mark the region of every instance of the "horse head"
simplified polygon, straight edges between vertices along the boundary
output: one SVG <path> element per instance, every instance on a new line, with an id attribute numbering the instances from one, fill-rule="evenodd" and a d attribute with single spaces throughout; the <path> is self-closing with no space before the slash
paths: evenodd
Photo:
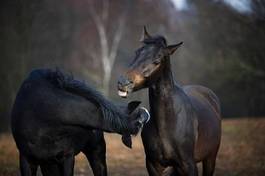
<path id="1" fill-rule="evenodd" d="M 140 89 L 148 87 L 159 78 L 160 73 L 164 65 L 163 63 L 169 58 L 169 56 L 175 52 L 177 48 L 181 46 L 183 42 L 173 45 L 168 45 L 166 40 L 163 36 L 157 35 L 152 37 L 147 31 L 144 26 L 143 35 L 141 39 L 142 45 L 139 49 L 136 50 L 135 55 L 133 60 L 129 66 L 128 71 L 123 75 L 119 77 L 118 82 L 118 92 L 119 96 L 126 98 L 129 93 L 136 91 Z"/>
<path id="2" fill-rule="evenodd" d="M 128 116 L 129 125 L 132 130 L 132 132 L 131 133 L 135 135 L 136 134 L 142 129 L 144 124 L 145 124 L 149 121 L 150 117 L 149 111 L 146 108 L 142 107 L 138 108 L 141 102 L 139 101 L 133 101 L 129 103 L 128 103 L 127 107 L 122 107 L 123 110 Z M 122 141 L 127 147 L 132 148 L 131 134 L 127 133 L 123 134 L 122 135 Z"/>

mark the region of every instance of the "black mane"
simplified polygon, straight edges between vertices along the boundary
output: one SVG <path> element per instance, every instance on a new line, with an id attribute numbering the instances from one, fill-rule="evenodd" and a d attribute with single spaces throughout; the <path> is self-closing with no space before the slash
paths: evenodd
<path id="1" fill-rule="evenodd" d="M 164 37 L 160 35 L 155 35 L 157 36 L 154 36 L 144 39 L 143 43 L 148 44 L 154 44 L 162 46 L 160 47 L 165 47 L 167 46 L 167 42 L 165 38 L 166 37 Z"/>
<path id="2" fill-rule="evenodd" d="M 157 36 L 152 36 L 143 40 L 142 42 L 147 45 L 150 44 L 156 45 L 160 47 L 165 48 L 167 47 L 167 42 L 165 38 L 166 37 L 164 37 L 160 35 L 155 35 Z M 141 51 L 145 49 L 145 46 L 143 46 L 139 48 L 135 51 L 135 56 L 131 62 L 130 62 L 129 66 L 131 66 L 135 61 L 138 57 L 140 55 Z"/>
<path id="3" fill-rule="evenodd" d="M 118 128 L 115 124 L 119 124 L 124 127 L 126 125 L 122 123 L 121 118 L 126 118 L 127 115 L 120 110 L 120 109 L 107 99 L 99 92 L 97 91 L 93 88 L 87 85 L 84 81 L 79 81 L 81 80 L 74 79 L 73 75 L 66 74 L 61 71 L 58 69 L 54 70 L 48 69 L 38 69 L 31 72 L 29 77 L 35 79 L 43 78 L 50 82 L 53 85 L 58 88 L 79 96 L 83 97 L 88 100 L 99 105 L 103 114 L 104 118 L 110 122 L 113 127 Z"/>

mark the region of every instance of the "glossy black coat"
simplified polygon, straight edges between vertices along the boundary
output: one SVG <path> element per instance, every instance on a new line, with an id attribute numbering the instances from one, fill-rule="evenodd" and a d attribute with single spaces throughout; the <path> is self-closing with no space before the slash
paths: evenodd
<path id="1" fill-rule="evenodd" d="M 174 81 L 171 69 L 170 56 L 182 43 L 174 45 L 168 45 L 164 37 L 160 36 L 152 36 L 147 33 L 146 29 L 144 29 L 143 43 L 142 47 L 137 50 L 135 56 L 126 73 L 119 78 L 118 83 L 119 95 L 123 97 L 131 92 L 145 88 L 149 88 L 149 98 L 151 118 L 149 123 L 143 128 L 142 135 L 142 139 L 146 156 L 146 165 L 149 175 L 154 176 L 159 176 L 164 174 L 169 175 L 173 175 L 194 176 L 198 175 L 196 163 L 202 161 L 203 163 L 203 176 L 212 176 L 215 168 L 215 162 L 221 139 L 221 114 L 219 101 L 216 95 L 209 89 L 205 87 L 197 85 L 181 86 Z"/>
<path id="2" fill-rule="evenodd" d="M 88 159 L 95 175 L 100 176 L 107 175 L 106 159 L 105 158 L 106 149 L 105 142 L 102 130 L 126 135 L 135 134 L 139 131 L 147 119 L 147 115 L 143 109 L 134 110 L 139 104 L 139 102 L 133 102 L 125 107 L 120 107 L 116 106 L 96 91 L 84 83 L 63 74 L 59 71 L 54 71 L 46 69 L 39 69 L 31 72 L 27 79 L 23 83 L 18 92 L 12 111 L 12 132 L 17 146 L 19 150 L 21 175 L 24 176 L 36 175 L 37 168 L 39 165 L 44 176 L 73 176 L 74 156 L 80 152 L 84 153 Z"/>

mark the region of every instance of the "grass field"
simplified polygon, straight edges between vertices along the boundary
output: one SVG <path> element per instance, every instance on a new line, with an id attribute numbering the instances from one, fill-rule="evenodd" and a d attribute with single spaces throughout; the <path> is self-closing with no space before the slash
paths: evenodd
<path id="1" fill-rule="evenodd" d="M 218 156 L 215 176 L 265 176 L 265 118 L 256 119 L 252 118 L 246 118 L 244 119 L 237 119 L 223 120 L 223 124 L 222 141 L 220 150 Z M 144 158 L 145 157 L 140 137 L 133 138 L 133 149 L 131 150 L 126 148 L 121 142 L 119 135 L 108 134 L 106 135 L 107 147 L 107 159 L 109 175 L 114 176 L 142 176 L 147 175 Z M 12 138 L 10 134 L 4 134 L 0 136 L 0 176 L 11 176 L 18 175 L 18 153 Z M 86 175 L 92 175 L 92 173 L 85 158 L 81 153 L 76 158 L 75 175 L 81 176 Z M 201 167 L 199 163 L 198 167 Z"/>

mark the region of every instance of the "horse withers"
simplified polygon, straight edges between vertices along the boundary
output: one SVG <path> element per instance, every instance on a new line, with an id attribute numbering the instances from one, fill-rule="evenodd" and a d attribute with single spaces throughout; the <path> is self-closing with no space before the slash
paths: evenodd
<path id="1" fill-rule="evenodd" d="M 36 175 L 37 168 L 39 165 L 44 176 L 73 176 L 74 158 L 80 151 L 84 153 L 89 161 L 95 176 L 103 176 L 107 175 L 107 170 L 105 154 L 106 150 L 105 142 L 102 130 L 122 134 L 125 139 L 132 134 L 137 134 L 148 119 L 149 115 L 145 108 L 136 108 L 141 102 L 132 102 L 125 106 L 117 106 L 105 98 L 99 93 L 84 83 L 70 77 L 57 70 L 55 71 L 47 69 L 39 69 L 31 72 L 27 79 L 23 83 L 18 92 L 12 111 L 12 133 L 19 151 L 21 176 L 32 176 Z"/>
<path id="2" fill-rule="evenodd" d="M 196 162 L 203 161 L 203 176 L 212 176 L 215 169 L 215 162 L 221 139 L 221 119 L 220 104 L 216 95 L 209 89 L 203 86 L 195 85 L 181 86 L 174 81 L 170 63 L 170 56 L 183 44 L 181 42 L 175 45 L 167 45 L 166 39 L 162 36 L 152 36 L 144 29 L 142 40 L 143 45 L 136 52 L 135 56 L 126 73 L 119 78 L 118 83 L 118 94 L 122 97 L 127 97 L 129 93 L 145 88 L 149 88 L 149 98 L 151 119 L 149 123 L 144 127 L 141 135 L 146 155 L 146 165 L 149 175 L 154 176 L 158 176 L 163 174 L 165 170 L 171 170 L 168 174 L 177 175 L 193 176 L 198 175 L 197 171 Z"/>

